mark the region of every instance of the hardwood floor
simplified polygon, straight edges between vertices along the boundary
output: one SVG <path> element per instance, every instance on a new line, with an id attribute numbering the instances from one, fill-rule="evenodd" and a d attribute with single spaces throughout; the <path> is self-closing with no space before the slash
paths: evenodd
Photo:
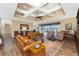
<path id="1" fill-rule="evenodd" d="M 4 39 L 4 45 L 2 50 L 2 54 L 0 55 L 7 56 L 21 56 L 21 54 L 15 42 L 15 40 L 10 37 L 12 36 L 5 36 Z"/>
<path id="2" fill-rule="evenodd" d="M 56 54 L 56 56 L 78 56 L 78 54 L 75 42 L 73 39 L 66 39 L 65 38 L 64 43 Z"/>
<path id="3" fill-rule="evenodd" d="M 47 40 L 45 43 L 46 48 L 46 52 L 48 56 L 55 56 L 55 55 L 59 49 L 60 49 L 64 42 L 65 41 L 55 41 Z"/>
<path id="4" fill-rule="evenodd" d="M 72 39 L 66 39 L 63 41 L 54 41 L 46 40 L 46 42 L 44 43 L 46 47 L 46 50 L 47 56 L 77 56 L 78 55 L 77 52 L 75 44 L 75 41 Z M 4 39 L 4 44 L 3 49 L 0 49 L 0 55 L 3 56 L 21 56 L 21 54 L 16 44 L 15 39 L 13 39 L 9 36 L 5 36 Z"/>

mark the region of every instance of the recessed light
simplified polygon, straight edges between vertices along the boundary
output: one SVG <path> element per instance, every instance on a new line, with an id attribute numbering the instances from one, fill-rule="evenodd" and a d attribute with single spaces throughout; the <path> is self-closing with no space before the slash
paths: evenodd
<path id="1" fill-rule="evenodd" d="M 23 7 L 26 8 L 26 6 Z"/>

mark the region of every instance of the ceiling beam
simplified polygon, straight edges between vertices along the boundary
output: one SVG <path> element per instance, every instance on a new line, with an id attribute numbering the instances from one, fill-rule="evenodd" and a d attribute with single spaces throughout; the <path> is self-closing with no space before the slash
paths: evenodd
<path id="1" fill-rule="evenodd" d="M 47 3 L 42 3 L 39 7 L 35 7 L 30 9 L 29 11 L 25 11 L 21 9 L 17 8 L 17 11 L 21 12 L 25 14 L 24 17 L 27 17 L 27 14 L 29 16 L 34 12 L 39 9 L 44 5 Z"/>
<path id="2" fill-rule="evenodd" d="M 61 9 L 61 6 L 59 5 L 53 8 L 50 9 L 52 10 L 47 10 L 49 11 L 42 9 L 44 8 L 40 8 L 46 4 L 47 3 L 42 3 L 39 7 L 35 7 L 30 9 L 29 11 L 25 11 L 21 9 L 18 8 L 17 11 L 21 12 L 25 14 L 24 17 L 32 16 L 33 15 L 31 14 L 37 10 L 39 10 L 45 13 L 43 14 L 40 15 L 42 16 L 47 15 L 52 17 L 52 15 L 50 13 L 58 10 Z"/>
<path id="3" fill-rule="evenodd" d="M 62 6 L 57 6 L 53 8 L 49 11 L 50 10 L 47 11 L 43 9 L 38 9 L 43 12 L 47 15 L 51 16 L 53 16 L 49 14 L 52 12 L 54 12 L 62 8 L 60 7 Z"/>
<path id="4" fill-rule="evenodd" d="M 42 6 L 46 4 L 47 3 L 42 3 L 40 6 L 36 7 L 33 8 L 28 11 L 28 15 L 31 14 L 42 7 Z"/>

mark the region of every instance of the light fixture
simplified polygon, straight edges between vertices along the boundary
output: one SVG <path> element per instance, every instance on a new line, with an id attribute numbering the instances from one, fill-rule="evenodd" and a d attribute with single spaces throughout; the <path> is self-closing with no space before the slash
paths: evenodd
<path id="1" fill-rule="evenodd" d="M 26 6 L 23 7 L 26 8 Z"/>
<path id="2" fill-rule="evenodd" d="M 37 10 L 35 15 L 35 19 L 38 19 L 42 20 L 42 17 L 44 16 L 39 16 L 39 11 Z"/>
<path id="3" fill-rule="evenodd" d="M 39 14 L 37 9 L 36 13 L 36 17 L 38 17 L 38 13 Z"/>
<path id="4" fill-rule="evenodd" d="M 23 32 L 24 31 L 27 30 L 26 27 L 22 27 Z"/>

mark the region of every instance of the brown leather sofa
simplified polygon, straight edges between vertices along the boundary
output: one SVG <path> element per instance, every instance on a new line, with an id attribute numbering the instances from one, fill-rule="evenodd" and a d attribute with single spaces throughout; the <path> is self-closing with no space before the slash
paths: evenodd
<path id="1" fill-rule="evenodd" d="M 24 37 L 20 35 L 17 35 L 16 37 L 18 48 L 19 46 L 20 51 L 23 56 L 31 56 L 31 53 L 30 48 L 37 44 L 40 44 L 41 42 L 42 41 L 38 41 L 34 42 L 27 37 L 28 36 Z"/>

